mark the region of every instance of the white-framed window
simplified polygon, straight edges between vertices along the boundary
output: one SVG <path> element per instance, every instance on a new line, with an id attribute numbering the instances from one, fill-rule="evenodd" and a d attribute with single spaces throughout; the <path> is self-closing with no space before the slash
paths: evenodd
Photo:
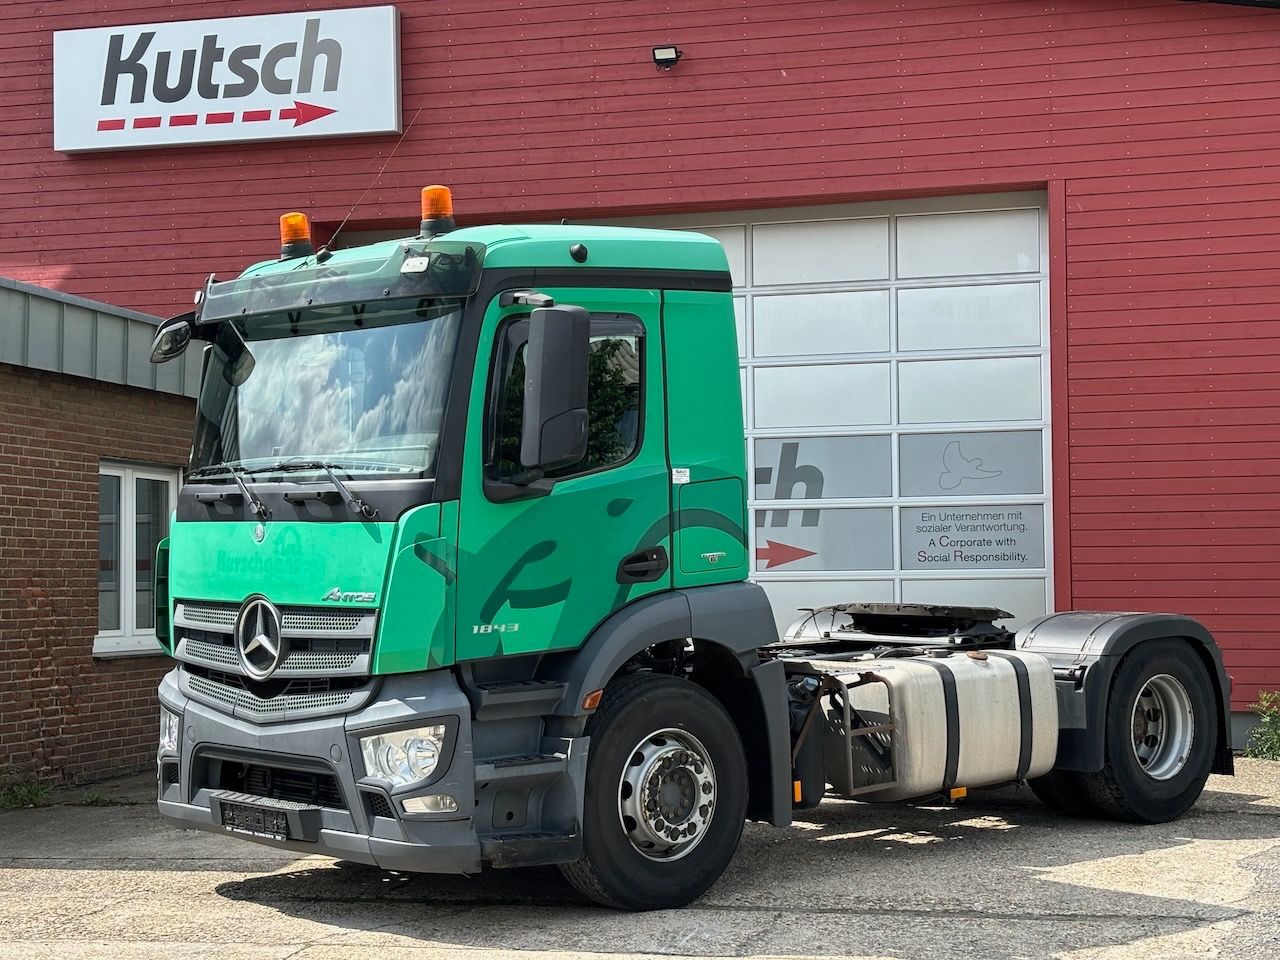
<path id="1" fill-rule="evenodd" d="M 93 656 L 114 656 L 161 653 L 155 634 L 155 599 L 153 593 L 153 572 L 157 545 L 167 535 L 170 515 L 175 503 L 181 474 L 173 468 L 104 462 L 99 466 L 98 597 L 98 624 L 93 646 Z"/>

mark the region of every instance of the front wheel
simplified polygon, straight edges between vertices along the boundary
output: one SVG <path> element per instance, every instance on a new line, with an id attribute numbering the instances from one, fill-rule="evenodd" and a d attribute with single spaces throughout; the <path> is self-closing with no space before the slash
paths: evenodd
<path id="1" fill-rule="evenodd" d="M 1114 676 L 1105 716 L 1105 762 L 1102 771 L 1089 774 L 1055 771 L 1031 785 L 1048 804 L 1066 812 L 1143 823 L 1167 822 L 1183 815 L 1201 794 L 1211 768 L 1217 729 L 1216 701 L 1207 667 L 1187 642 L 1170 639 L 1143 643 L 1126 656 Z"/>
<path id="2" fill-rule="evenodd" d="M 713 886 L 733 857 L 743 828 L 747 804 L 747 775 L 743 748 L 734 723 L 720 703 L 691 681 L 644 673 L 624 676 L 607 686 L 601 705 L 586 726 L 590 741 L 585 789 L 582 859 L 560 867 L 567 879 L 584 895 L 607 906 L 633 911 L 684 906 Z"/>

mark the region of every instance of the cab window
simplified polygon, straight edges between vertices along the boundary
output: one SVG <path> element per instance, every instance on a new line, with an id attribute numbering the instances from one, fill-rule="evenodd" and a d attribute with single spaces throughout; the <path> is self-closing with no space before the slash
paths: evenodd
<path id="1" fill-rule="evenodd" d="M 641 437 L 643 374 L 643 328 L 637 319 L 592 318 L 588 372 L 588 436 L 585 456 L 578 462 L 543 474 L 550 479 L 562 479 L 594 472 L 626 462 L 636 453 Z M 523 413 L 525 365 L 529 321 L 525 318 L 511 322 L 499 331 L 499 347 L 491 391 L 486 464 L 486 474 L 495 481 L 509 480 L 526 472 L 519 459 Z"/>

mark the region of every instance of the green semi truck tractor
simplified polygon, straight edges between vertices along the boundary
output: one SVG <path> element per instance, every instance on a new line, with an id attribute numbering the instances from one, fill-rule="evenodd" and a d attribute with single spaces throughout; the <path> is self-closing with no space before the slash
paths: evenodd
<path id="1" fill-rule="evenodd" d="M 1197 799 L 1210 771 L 1230 773 L 1229 684 L 1215 640 L 1194 620 L 1171 614 L 1074 612 L 1049 615 L 1009 633 L 995 608 L 843 602 L 801 613 L 784 635 L 751 572 L 740 374 L 727 257 L 717 241 L 694 233 L 568 225 L 455 227 L 447 189 L 426 188 L 419 236 L 344 250 L 314 249 L 304 216 L 283 217 L 281 256 L 199 290 L 194 311 L 160 325 L 152 355 L 157 363 L 198 347 L 204 354 L 191 463 L 156 564 L 157 637 L 178 664 L 160 683 L 159 811 L 173 823 L 401 871 L 472 874 L 487 868 L 555 864 L 587 898 L 626 910 L 682 906 L 704 893 L 727 868 L 747 819 L 783 826 L 830 794 L 879 802 L 961 797 L 971 788 L 1026 781 L 1046 803 L 1069 813 L 1151 823 L 1181 816 Z"/>

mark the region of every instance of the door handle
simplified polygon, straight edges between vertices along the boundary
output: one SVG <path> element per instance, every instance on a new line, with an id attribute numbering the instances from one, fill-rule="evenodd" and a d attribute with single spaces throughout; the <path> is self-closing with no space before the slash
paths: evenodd
<path id="1" fill-rule="evenodd" d="M 661 579 L 670 566 L 666 549 L 659 546 L 633 552 L 622 559 L 619 564 L 616 577 L 618 584 L 653 582 Z"/>

